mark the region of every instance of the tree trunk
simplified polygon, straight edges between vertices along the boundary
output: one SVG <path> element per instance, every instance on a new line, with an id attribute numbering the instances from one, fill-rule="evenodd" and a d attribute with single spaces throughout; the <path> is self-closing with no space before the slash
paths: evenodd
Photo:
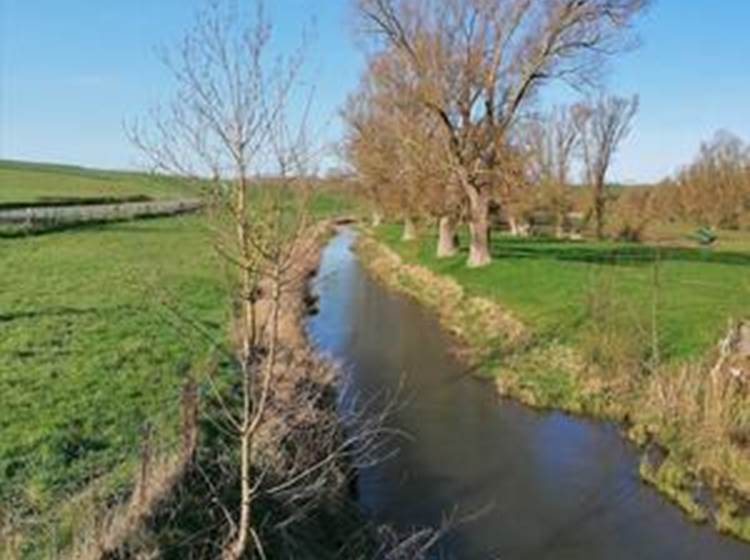
<path id="1" fill-rule="evenodd" d="M 480 190 L 472 195 L 469 200 L 470 204 L 470 248 L 467 266 L 471 268 L 483 267 L 491 263 L 491 258 L 489 248 L 489 199 L 488 195 Z"/>
<path id="2" fill-rule="evenodd" d="M 413 241 L 417 238 L 416 225 L 412 217 L 408 216 L 404 219 L 402 241 Z"/>
<path id="3" fill-rule="evenodd" d="M 252 446 L 252 436 L 247 429 L 252 416 L 252 377 L 251 364 L 253 349 L 255 342 L 255 307 L 253 301 L 254 282 L 250 269 L 249 226 L 247 220 L 247 185 L 244 174 L 242 173 L 236 188 L 236 199 L 233 217 L 237 225 L 237 239 L 242 257 L 240 272 L 242 307 L 240 314 L 241 344 L 239 357 L 242 371 L 243 394 L 242 429 L 240 433 L 241 460 L 240 467 L 241 492 L 240 497 L 240 516 L 236 539 L 224 552 L 223 557 L 228 560 L 240 559 L 246 551 L 251 522 L 252 508 L 252 487 L 250 457 Z"/>
<path id="4" fill-rule="evenodd" d="M 514 216 L 508 214 L 508 221 L 511 235 L 514 237 L 518 237 L 520 234 L 520 230 L 518 222 Z"/>
<path id="5" fill-rule="evenodd" d="M 226 560 L 239 560 L 246 552 L 251 528 L 252 500 L 251 462 L 252 440 L 252 436 L 249 432 L 247 422 L 243 426 L 243 432 L 241 435 L 241 453 L 240 476 L 241 480 L 240 509 L 240 519 L 237 531 L 237 536 L 233 543 L 226 549 L 222 557 Z"/>
<path id="6" fill-rule="evenodd" d="M 595 232 L 597 239 L 602 240 L 604 237 L 604 204 L 603 200 L 597 199 L 595 205 Z"/>
<path id="7" fill-rule="evenodd" d="M 555 220 L 555 235 L 557 239 L 562 239 L 565 235 L 565 220 L 566 222 L 565 214 L 561 212 L 557 212 Z"/>
<path id="8" fill-rule="evenodd" d="M 375 209 L 377 210 L 373 210 L 371 219 L 373 228 L 374 227 L 379 227 L 382 223 L 382 214 L 379 210 Z"/>
<path id="9" fill-rule="evenodd" d="M 600 240 L 604 239 L 604 227 L 606 196 L 603 184 L 599 184 L 595 187 L 594 200 L 595 236 Z"/>
<path id="10" fill-rule="evenodd" d="M 439 236 L 437 250 L 437 258 L 445 258 L 455 256 L 458 250 L 457 235 L 454 221 L 451 217 L 444 216 L 439 219 Z"/>

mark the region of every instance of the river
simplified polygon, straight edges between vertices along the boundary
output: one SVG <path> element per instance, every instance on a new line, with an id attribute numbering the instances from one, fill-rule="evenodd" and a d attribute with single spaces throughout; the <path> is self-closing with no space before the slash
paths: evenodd
<path id="1" fill-rule="evenodd" d="M 355 234 L 345 228 L 330 242 L 323 254 L 316 287 L 320 300 L 320 312 L 309 320 L 308 332 L 318 348 L 340 362 L 361 397 L 400 391 L 402 401 L 390 423 L 411 436 L 393 441 L 398 453 L 392 458 L 360 472 L 358 494 L 362 507 L 373 519 L 404 529 L 426 525 L 437 526 L 446 515 L 458 520 L 442 545 L 441 557 L 461 559 L 540 560 L 636 559 L 641 560 L 750 560 L 750 546 L 721 535 L 706 526 L 695 525 L 638 478 L 638 452 L 622 438 L 616 426 L 553 412 L 538 412 L 511 401 L 499 399 L 491 384 L 471 376 L 450 351 L 451 340 L 430 311 L 373 281 L 350 250 Z"/>

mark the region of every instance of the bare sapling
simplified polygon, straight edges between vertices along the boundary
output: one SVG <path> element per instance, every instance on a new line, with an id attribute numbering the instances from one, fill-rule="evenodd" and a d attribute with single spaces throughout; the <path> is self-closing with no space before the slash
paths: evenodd
<path id="1" fill-rule="evenodd" d="M 252 547 L 262 556 L 262 544 L 253 523 L 253 504 L 258 485 L 253 468 L 256 452 L 255 437 L 263 421 L 276 374 L 281 293 L 287 283 L 295 254 L 293 248 L 307 225 L 304 212 L 290 218 L 276 196 L 260 210 L 252 207 L 265 195 L 255 180 L 266 165 L 283 175 L 292 160 L 296 166 L 307 154 L 300 149 L 301 135 L 291 138 L 282 125 L 286 107 L 297 84 L 301 63 L 300 53 L 269 63 L 270 26 L 264 18 L 262 1 L 254 2 L 254 13 L 231 4 L 210 3 L 178 46 L 164 57 L 177 85 L 177 94 L 166 110 L 155 111 L 148 126 L 134 125 L 130 132 L 134 143 L 140 147 L 154 169 L 208 185 L 213 212 L 227 228 L 217 227 L 215 244 L 219 253 L 236 273 L 235 340 L 242 398 L 241 411 L 229 422 L 236 429 L 239 446 L 240 507 L 222 557 L 239 560 Z M 264 316 L 260 314 L 259 303 L 264 290 L 270 293 Z"/>
<path id="2" fill-rule="evenodd" d="M 257 0 L 251 10 L 231 2 L 211 2 L 177 48 L 164 57 L 178 87 L 171 104 L 130 128 L 130 136 L 154 169 L 202 186 L 214 246 L 226 271 L 233 300 L 231 346 L 235 374 L 228 394 L 210 375 L 208 380 L 216 406 L 214 421 L 225 436 L 232 461 L 219 460 L 212 470 L 220 472 L 220 481 L 205 475 L 210 507 L 218 511 L 225 527 L 219 556 L 227 560 L 270 557 L 272 550 L 284 550 L 283 557 L 299 557 L 299 550 L 288 528 L 346 493 L 348 470 L 378 460 L 383 455 L 388 408 L 364 408 L 338 413 L 334 395 L 334 368 L 309 351 L 301 327 L 306 288 L 324 231 L 315 221 L 310 210 L 314 170 L 320 151 L 312 146 L 306 127 L 311 102 L 299 85 L 304 42 L 291 56 L 269 60 L 271 29 L 264 17 L 262 1 Z M 289 104 L 302 103 L 302 116 L 290 120 Z M 225 480 L 236 486 L 227 492 Z M 215 346 L 226 346 L 225 341 L 213 341 Z"/>

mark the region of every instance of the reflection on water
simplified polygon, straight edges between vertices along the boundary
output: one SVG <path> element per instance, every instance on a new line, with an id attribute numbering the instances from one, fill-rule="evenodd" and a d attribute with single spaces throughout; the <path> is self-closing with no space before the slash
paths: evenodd
<path id="1" fill-rule="evenodd" d="M 346 229 L 324 251 L 317 288 L 321 297 L 320 313 L 309 320 L 309 333 L 319 348 L 343 362 L 357 390 L 364 396 L 401 389 L 406 401 L 391 422 L 414 437 L 398 441 L 399 453 L 394 459 L 362 472 L 359 482 L 360 503 L 374 518 L 403 527 L 438 525 L 446 514 L 472 519 L 457 526 L 445 544 L 443 554 L 457 559 L 550 560 L 632 559 L 750 560 L 750 546 L 721 536 L 709 528 L 694 525 L 637 478 L 637 455 L 610 424 L 572 418 L 558 413 L 540 413 L 508 401 L 499 401 L 491 385 L 466 375 L 460 363 L 448 352 L 448 339 L 431 313 L 412 302 L 383 288 L 367 276 L 350 250 L 354 234 Z"/>

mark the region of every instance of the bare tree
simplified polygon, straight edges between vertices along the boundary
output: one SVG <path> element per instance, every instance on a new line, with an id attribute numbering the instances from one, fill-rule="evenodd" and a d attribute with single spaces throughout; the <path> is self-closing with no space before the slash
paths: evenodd
<path id="1" fill-rule="evenodd" d="M 646 4 L 646 0 L 515 0 L 504 2 L 485 0 L 358 0 L 359 9 L 367 29 L 376 32 L 385 43 L 400 52 L 402 65 L 419 78 L 418 99 L 445 128 L 456 182 L 461 188 L 467 203 L 471 236 L 468 266 L 482 266 L 490 263 L 489 240 L 489 207 L 494 185 L 507 146 L 509 133 L 519 114 L 527 107 L 541 87 L 555 79 L 561 79 L 579 86 L 592 82 L 603 58 L 623 47 L 623 32 Z"/>
<path id="2" fill-rule="evenodd" d="M 332 390 L 334 370 L 309 352 L 300 324 L 304 289 L 317 260 L 317 247 L 323 231 L 313 223 L 309 204 L 313 180 L 311 173 L 318 151 L 310 145 L 306 124 L 310 103 L 299 86 L 303 46 L 289 57 L 269 60 L 270 27 L 264 18 L 261 0 L 255 0 L 250 11 L 233 2 L 211 1 L 176 50 L 164 57 L 178 87 L 171 105 L 130 128 L 130 136 L 154 168 L 172 174 L 175 180 L 190 181 L 204 187 L 215 248 L 228 272 L 233 305 L 230 351 L 238 374 L 229 391 L 223 391 L 213 377 L 208 378 L 218 417 L 212 420 L 234 449 L 226 454 L 239 460 L 225 461 L 222 450 L 216 466 L 222 480 L 206 483 L 211 496 L 205 507 L 219 511 L 218 521 L 229 528 L 220 538 L 220 557 L 231 560 L 249 557 L 266 558 L 269 533 L 290 548 L 287 528 L 310 514 L 317 506 L 341 499 L 347 489 L 347 472 L 382 459 L 388 406 L 376 408 L 367 405 L 338 413 Z M 292 122 L 286 109 L 293 101 L 303 104 L 302 116 Z M 275 513 L 271 523 L 261 515 L 260 500 Z M 212 347 L 223 347 L 223 341 L 212 341 Z M 208 545 L 216 553 L 216 537 Z"/>
<path id="3" fill-rule="evenodd" d="M 415 102 L 415 81 L 403 73 L 398 63 L 397 53 L 390 51 L 373 58 L 358 90 L 350 96 L 343 114 L 349 129 L 345 143 L 347 157 L 357 171 L 370 199 L 385 211 L 403 220 L 405 242 L 416 238 L 416 219 L 426 216 L 449 216 L 455 207 L 449 201 L 452 197 L 445 164 L 446 156 L 441 149 L 446 145 L 442 140 L 443 130 L 423 106 Z"/>
<path id="4" fill-rule="evenodd" d="M 524 126 L 523 137 L 528 156 L 531 181 L 537 185 L 540 192 L 540 206 L 548 210 L 554 218 L 556 237 L 563 237 L 568 215 L 572 207 L 569 179 L 572 162 L 579 146 L 579 135 L 570 107 L 556 107 L 548 113 L 537 115 Z"/>
<path id="5" fill-rule="evenodd" d="M 302 58 L 299 51 L 284 59 L 269 60 L 270 27 L 264 17 L 262 1 L 253 2 L 254 12 L 231 3 L 211 2 L 177 48 L 165 55 L 165 61 L 177 84 L 177 92 L 167 110 L 155 111 L 148 125 L 137 124 L 130 130 L 132 139 L 156 169 L 208 185 L 218 221 L 215 244 L 219 252 L 237 274 L 235 325 L 236 359 L 239 367 L 242 403 L 238 414 L 225 409 L 239 442 L 241 498 L 238 516 L 232 520 L 233 536 L 224 549 L 224 558 L 238 560 L 253 546 L 262 555 L 262 544 L 253 522 L 253 502 L 260 489 L 254 465 L 257 460 L 257 436 L 266 419 L 270 399 L 278 374 L 280 308 L 284 292 L 295 280 L 295 263 L 300 260 L 301 242 L 309 225 L 304 203 L 294 210 L 281 192 L 299 182 L 310 156 L 304 133 L 292 133 L 286 124 L 286 107 L 297 87 Z M 255 176 L 272 171 L 285 183 L 263 191 L 253 185 Z"/>
<path id="6" fill-rule="evenodd" d="M 728 131 L 719 131 L 712 140 L 701 145 L 700 151 L 692 163 L 680 171 L 673 184 L 674 197 L 669 208 L 665 209 L 680 218 L 705 226 L 729 228 L 737 228 L 750 223 L 750 148 L 738 137 Z"/>
<path id="7" fill-rule="evenodd" d="M 574 121 L 580 136 L 586 180 L 591 189 L 592 197 L 591 203 L 595 222 L 595 233 L 598 239 L 604 238 L 604 231 L 608 198 L 606 178 L 613 159 L 621 143 L 629 135 L 631 123 L 638 109 L 639 101 L 637 96 L 626 98 L 614 96 L 602 96 L 596 102 L 579 104 L 574 109 Z"/>

